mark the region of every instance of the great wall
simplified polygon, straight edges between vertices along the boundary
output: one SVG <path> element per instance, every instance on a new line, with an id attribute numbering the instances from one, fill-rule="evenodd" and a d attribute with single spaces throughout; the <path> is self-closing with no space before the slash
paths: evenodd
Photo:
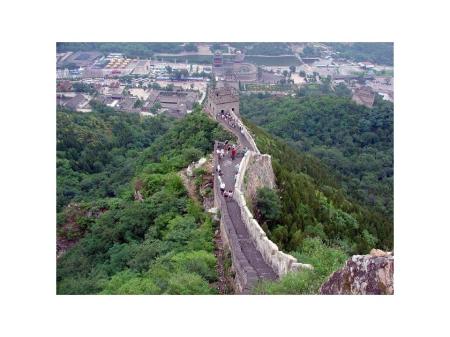
<path id="1" fill-rule="evenodd" d="M 232 268 L 235 273 L 235 289 L 237 293 L 250 293 L 252 289 L 259 280 L 275 280 L 292 271 L 297 271 L 301 269 L 312 269 L 312 265 L 299 263 L 296 258 L 281 251 L 276 244 L 270 240 L 253 215 L 247 204 L 244 186 L 244 179 L 251 165 L 259 165 L 259 175 L 264 176 L 274 176 L 272 168 L 270 155 L 260 153 L 253 138 L 239 118 L 239 97 L 228 88 L 209 91 L 204 108 L 205 112 L 215 119 L 226 129 L 235 135 L 239 146 L 248 148 L 243 156 L 238 156 L 233 160 L 227 157 L 220 160 L 217 154 L 219 143 L 215 142 L 213 159 L 215 168 L 220 163 L 223 175 L 214 175 L 214 202 L 216 207 L 220 212 L 220 230 L 223 243 L 226 249 L 231 252 Z M 224 120 L 215 117 L 217 113 L 225 111 L 231 115 L 234 120 L 239 122 L 240 128 L 230 127 Z M 222 194 L 219 187 L 222 180 L 225 184 L 227 190 L 233 190 L 233 198 L 225 198 Z M 260 181 L 261 186 L 253 186 L 254 189 L 267 185 Z M 234 171 L 238 164 L 239 170 Z"/>

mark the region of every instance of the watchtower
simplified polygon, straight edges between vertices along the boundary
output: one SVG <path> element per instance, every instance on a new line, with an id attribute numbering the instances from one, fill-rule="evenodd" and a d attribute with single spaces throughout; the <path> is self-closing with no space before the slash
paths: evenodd
<path id="1" fill-rule="evenodd" d="M 208 94 L 208 99 L 206 103 L 206 109 L 213 115 L 222 112 L 227 112 L 231 111 L 239 117 L 239 92 L 235 88 L 227 86 L 217 88 L 213 88 L 209 89 Z"/>

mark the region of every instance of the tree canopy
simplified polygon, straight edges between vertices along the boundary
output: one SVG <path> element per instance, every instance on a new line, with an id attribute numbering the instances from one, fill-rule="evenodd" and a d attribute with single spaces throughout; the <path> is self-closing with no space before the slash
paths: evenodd
<path id="1" fill-rule="evenodd" d="M 393 193 L 392 145 L 393 117 L 392 105 L 385 102 L 378 102 L 372 110 L 355 104 L 348 99 L 328 96 L 312 97 L 302 99 L 290 97 L 276 99 L 255 96 L 242 97 L 241 114 L 249 118 L 271 132 L 275 137 L 257 127 L 247 120 L 245 121 L 256 136 L 256 142 L 261 152 L 270 154 L 277 182 L 282 208 L 281 217 L 277 220 L 278 227 L 269 226 L 269 236 L 284 249 L 291 250 L 299 249 L 305 237 L 318 237 L 328 244 L 340 246 L 347 254 L 366 253 L 372 248 L 393 249 L 393 221 L 392 217 Z M 288 144 L 280 140 L 277 136 L 287 140 Z"/>
<path id="2" fill-rule="evenodd" d="M 58 237 L 79 240 L 60 257 L 57 264 L 57 294 L 215 294 L 216 290 L 212 284 L 216 281 L 216 259 L 213 253 L 213 221 L 194 200 L 190 199 L 177 172 L 191 162 L 212 151 L 214 139 L 228 140 L 230 135 L 197 110 L 182 120 L 175 120 L 162 117 L 144 118 L 131 114 L 96 112 L 90 114 L 68 113 L 58 112 L 58 173 Z M 133 196 L 137 190 L 143 198 L 139 201 Z"/>

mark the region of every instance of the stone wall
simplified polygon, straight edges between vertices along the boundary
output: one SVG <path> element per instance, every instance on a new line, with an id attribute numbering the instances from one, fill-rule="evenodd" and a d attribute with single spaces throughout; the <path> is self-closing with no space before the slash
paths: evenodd
<path id="1" fill-rule="evenodd" d="M 230 218 L 227 207 L 220 195 L 219 186 L 219 179 L 216 174 L 214 177 L 214 195 L 215 205 L 220 211 L 220 229 L 222 241 L 225 249 L 231 251 L 232 267 L 235 274 L 234 284 L 236 293 L 250 293 L 251 288 L 258 280 L 257 274 L 253 267 L 249 264 L 241 249 L 238 239 L 238 237 Z M 217 156 L 214 156 L 214 167 L 217 167 Z M 217 148 L 217 141 L 214 148 L 214 154 Z"/>
<path id="2" fill-rule="evenodd" d="M 278 276 L 282 276 L 291 271 L 297 271 L 301 269 L 312 269 L 312 265 L 299 263 L 296 258 L 279 250 L 277 245 L 267 238 L 267 235 L 254 218 L 246 203 L 243 191 L 243 180 L 246 173 L 250 166 L 251 175 L 262 175 L 261 182 L 272 181 L 275 187 L 275 180 L 269 155 L 261 155 L 253 138 L 245 126 L 240 122 L 242 126 L 239 138 L 246 138 L 242 143 L 249 148 L 242 160 L 237 174 L 235 188 L 233 197 L 239 206 L 242 219 L 256 248 L 261 254 L 264 260 L 273 270 Z M 238 237 L 228 213 L 228 209 L 220 196 L 219 185 L 219 178 L 215 174 L 214 187 L 215 205 L 220 211 L 220 227 L 222 240 L 225 247 L 231 251 L 232 264 L 235 275 L 235 282 L 236 292 L 241 293 L 249 293 L 251 286 L 257 282 L 258 278 L 257 274 L 253 267 L 249 264 L 242 251 L 239 242 Z M 209 98 L 205 103 L 204 109 L 215 118 L 215 114 L 212 110 L 213 105 L 209 106 Z M 233 111 L 229 109 L 230 114 L 237 120 L 240 120 Z M 214 167 L 217 167 L 217 155 L 214 156 Z M 261 168 L 256 169 L 258 163 L 263 164 Z M 217 141 L 214 147 L 214 155 L 217 149 Z M 250 158 L 252 158 L 252 164 L 249 165 Z"/>
<path id="3" fill-rule="evenodd" d="M 222 89 L 209 89 L 205 103 L 204 108 L 214 117 L 215 115 L 223 110 L 225 112 L 231 111 L 238 115 L 239 115 L 239 94 L 234 91 L 230 91 L 229 95 L 221 95 L 217 97 L 212 92 L 220 91 Z M 226 88 L 225 91 L 233 89 L 231 88 Z"/>
<path id="4" fill-rule="evenodd" d="M 256 156 L 262 156 L 252 151 L 248 151 L 241 162 L 236 181 L 235 190 L 233 196 L 240 208 L 243 221 L 255 245 L 267 264 L 276 272 L 278 276 L 282 276 L 291 271 L 296 271 L 302 269 L 312 269 L 312 265 L 299 263 L 296 258 L 279 250 L 278 246 L 269 239 L 264 231 L 253 217 L 251 212 L 247 205 L 242 189 L 243 180 L 249 164 L 250 158 Z"/>
<path id="5" fill-rule="evenodd" d="M 241 122 L 239 117 L 232 111 L 230 111 L 231 116 L 236 120 L 239 120 L 240 125 L 242 126 L 242 130 L 241 133 L 248 143 L 250 143 L 250 150 L 258 154 L 260 154 L 260 152 L 253 138 L 248 130 L 245 125 Z"/>
<path id="6" fill-rule="evenodd" d="M 270 155 L 261 155 L 252 136 L 245 126 L 241 123 L 243 127 L 241 132 L 250 145 L 250 151 L 247 151 L 240 165 L 236 180 L 235 189 L 233 196 L 240 208 L 243 221 L 255 245 L 267 264 L 276 272 L 278 276 L 282 276 L 291 271 L 296 271 L 302 269 L 312 269 L 312 265 L 299 263 L 296 258 L 279 250 L 277 245 L 268 239 L 267 235 L 254 218 L 247 204 L 243 191 L 243 181 L 248 169 L 255 170 L 250 163 L 250 160 L 257 162 L 264 163 L 263 167 L 256 169 L 264 178 L 260 178 L 269 181 L 270 179 L 275 187 L 275 179 L 272 167 Z M 231 112 L 232 116 L 237 119 L 237 116 Z"/>

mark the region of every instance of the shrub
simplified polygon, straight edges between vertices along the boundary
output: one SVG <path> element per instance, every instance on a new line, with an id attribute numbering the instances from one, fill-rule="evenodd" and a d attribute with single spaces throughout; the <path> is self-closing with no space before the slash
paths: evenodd
<path id="1" fill-rule="evenodd" d="M 266 187 L 264 187 L 257 190 L 256 203 L 257 211 L 260 215 L 261 220 L 268 223 L 270 229 L 279 221 L 281 215 L 281 203 L 279 197 L 275 191 Z"/>
<path id="2" fill-rule="evenodd" d="M 207 281 L 206 281 L 200 276 L 198 274 L 182 272 L 179 272 L 171 276 L 168 282 L 168 287 L 165 294 L 183 295 L 198 294 L 203 294 L 205 295 L 218 293 L 215 289 L 210 287 Z"/>
<path id="3" fill-rule="evenodd" d="M 195 273 L 203 277 L 206 281 L 212 282 L 216 280 L 217 276 L 215 268 L 216 264 L 216 259 L 214 255 L 205 251 L 193 251 L 191 252 L 183 252 L 179 253 L 172 257 L 171 261 L 175 264 L 175 269 L 191 273 Z"/>
<path id="4" fill-rule="evenodd" d="M 106 285 L 101 294 L 129 294 L 127 295 L 136 294 L 159 294 L 161 290 L 153 281 L 148 278 L 143 278 L 139 276 L 135 273 L 128 270 L 115 274 L 111 279 Z"/>
<path id="5" fill-rule="evenodd" d="M 320 239 L 316 238 L 304 238 L 302 249 L 298 252 L 291 253 L 301 262 L 312 264 L 314 268 L 313 270 L 303 270 L 296 272 L 288 273 L 278 281 L 268 281 L 260 282 L 255 288 L 253 292 L 256 294 L 317 294 L 320 287 L 333 272 L 342 267 L 344 262 L 347 258 L 346 254 L 340 249 L 327 247 Z"/>

